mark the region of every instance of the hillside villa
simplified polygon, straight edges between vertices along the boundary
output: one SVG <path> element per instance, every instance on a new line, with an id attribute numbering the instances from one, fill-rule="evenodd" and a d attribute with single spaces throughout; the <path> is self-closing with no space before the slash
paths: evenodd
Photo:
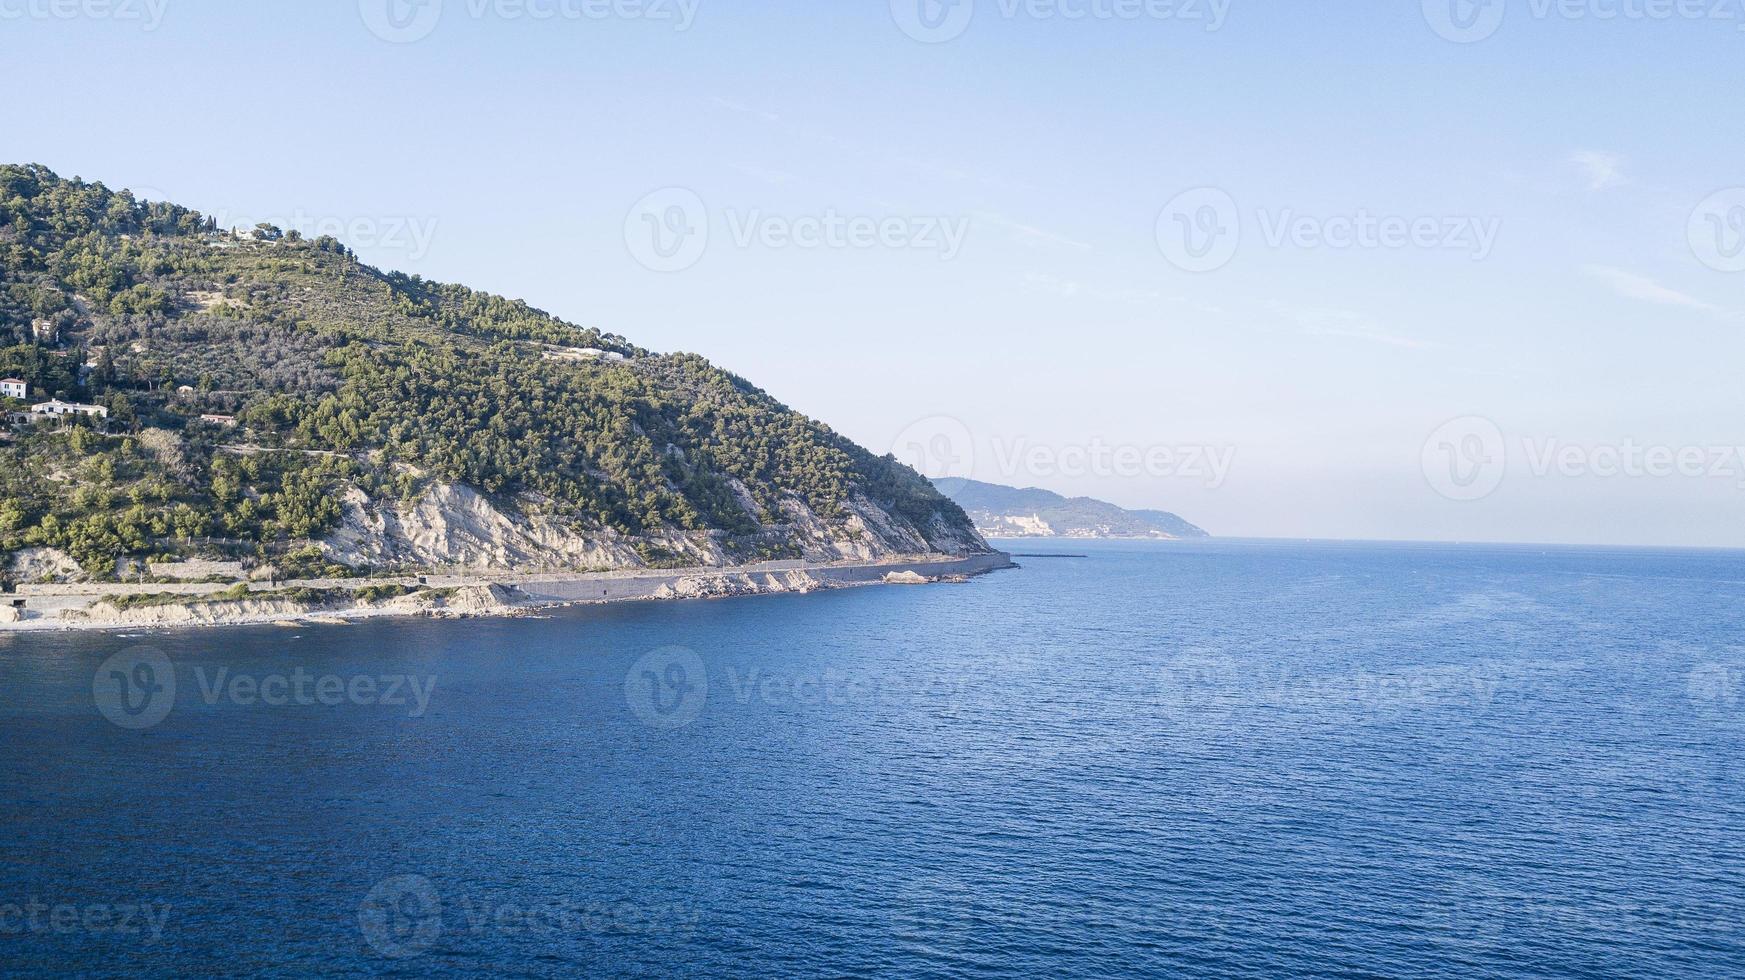
<path id="1" fill-rule="evenodd" d="M 70 415 L 81 415 L 107 419 L 109 411 L 106 407 L 86 404 L 63 402 L 56 398 L 47 402 L 32 405 L 31 411 L 33 415 L 44 417 L 56 417 Z"/>

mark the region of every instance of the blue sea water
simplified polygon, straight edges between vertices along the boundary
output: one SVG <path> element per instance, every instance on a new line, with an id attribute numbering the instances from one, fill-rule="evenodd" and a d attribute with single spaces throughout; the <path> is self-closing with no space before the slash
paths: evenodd
<path id="1" fill-rule="evenodd" d="M 765 976 L 1642 977 L 1745 976 L 1745 556 L 1737 553 L 1218 541 L 1174 544 L 1008 545 L 1085 557 L 1019 558 L 1024 568 L 957 585 L 567 610 L 535 619 L 0 638 L 0 974 Z"/>

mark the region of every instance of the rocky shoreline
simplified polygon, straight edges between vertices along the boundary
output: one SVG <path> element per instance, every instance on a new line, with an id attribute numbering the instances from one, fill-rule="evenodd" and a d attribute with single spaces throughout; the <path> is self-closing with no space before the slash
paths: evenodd
<path id="1" fill-rule="evenodd" d="M 992 552 L 968 556 L 929 555 L 862 563 L 777 562 L 737 568 L 699 568 L 637 572 L 487 574 L 413 577 L 414 590 L 387 598 L 306 598 L 311 586 L 331 583 L 292 582 L 278 588 L 256 588 L 239 597 L 217 587 L 205 595 L 152 594 L 150 604 L 131 603 L 125 596 L 142 596 L 141 586 L 56 587 L 35 599 L 45 609 L 4 609 L 14 617 L 0 621 L 0 632 L 146 630 L 277 624 L 336 623 L 379 617 L 475 618 L 527 615 L 540 610 L 574 605 L 797 593 L 880 584 L 924 584 L 957 581 L 1015 566 L 1007 553 Z M 380 584 L 380 580 L 351 582 L 355 589 Z"/>

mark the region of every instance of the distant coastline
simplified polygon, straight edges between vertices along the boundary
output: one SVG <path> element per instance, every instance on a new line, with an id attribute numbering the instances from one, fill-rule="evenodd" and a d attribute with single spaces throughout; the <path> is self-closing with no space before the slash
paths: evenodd
<path id="1" fill-rule="evenodd" d="M 983 537 L 1010 539 L 1126 540 L 1169 540 L 1209 538 L 1210 533 L 1172 513 L 1160 510 L 1129 510 L 1108 502 L 1087 497 L 1069 498 L 1040 488 L 1017 488 L 965 479 L 934 479 L 936 489 L 962 507 Z"/>

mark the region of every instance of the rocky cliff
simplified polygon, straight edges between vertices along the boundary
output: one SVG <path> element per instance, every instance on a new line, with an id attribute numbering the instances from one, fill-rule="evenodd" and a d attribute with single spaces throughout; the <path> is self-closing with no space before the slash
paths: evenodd
<path id="1" fill-rule="evenodd" d="M 538 511 L 536 503 L 506 511 L 467 486 L 444 484 L 432 487 L 413 503 L 373 499 L 355 487 L 345 492 L 342 525 L 321 542 L 330 560 L 352 567 L 462 568 L 471 570 L 622 569 L 646 567 L 654 563 L 669 566 L 727 566 L 743 559 L 748 536 L 731 537 L 720 531 L 668 531 L 631 536 L 611 529 L 579 530 Z M 971 555 L 990 550 L 978 534 L 953 523 L 943 511 L 922 527 L 889 512 L 863 496 L 850 500 L 839 517 L 825 519 L 796 496 L 781 504 L 781 519 L 761 527 L 749 540 L 763 540 L 783 556 L 818 562 L 880 559 L 900 556 L 934 554 Z"/>

